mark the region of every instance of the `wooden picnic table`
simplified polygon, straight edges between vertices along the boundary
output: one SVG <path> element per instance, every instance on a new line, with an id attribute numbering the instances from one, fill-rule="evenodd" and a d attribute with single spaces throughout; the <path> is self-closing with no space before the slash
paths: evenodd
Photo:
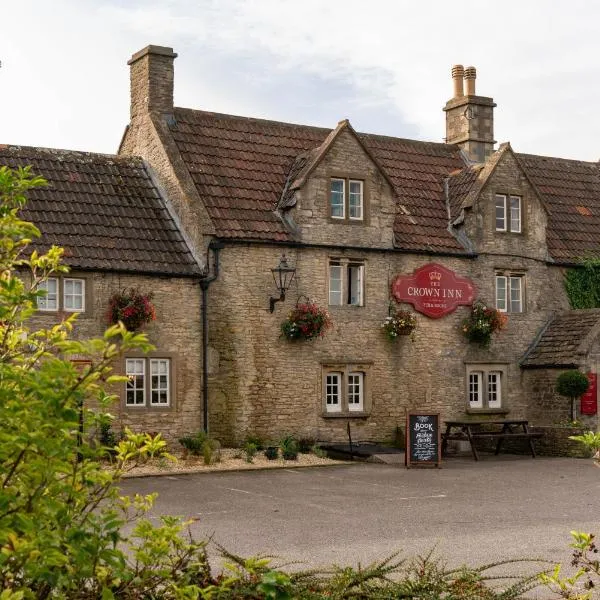
<path id="1" fill-rule="evenodd" d="M 532 457 L 536 457 L 533 439 L 541 437 L 541 433 L 530 432 L 528 420 L 522 419 L 489 420 L 483 419 L 468 419 L 459 421 L 445 421 L 446 429 L 442 436 L 442 455 L 446 454 L 447 442 L 451 440 L 469 441 L 474 460 L 479 460 L 474 441 L 478 439 L 497 439 L 495 455 L 498 455 L 505 439 L 523 439 L 528 441 Z"/>

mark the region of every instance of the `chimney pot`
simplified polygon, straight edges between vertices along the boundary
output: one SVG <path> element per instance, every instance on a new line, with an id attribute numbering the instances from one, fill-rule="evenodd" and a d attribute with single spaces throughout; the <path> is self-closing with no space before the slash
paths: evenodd
<path id="1" fill-rule="evenodd" d="M 476 81 L 476 67 L 470 66 L 465 69 L 464 74 L 464 78 L 466 82 L 466 95 L 471 96 L 476 95 L 475 87 Z"/>
<path id="2" fill-rule="evenodd" d="M 463 84 L 464 70 L 463 65 L 454 65 L 452 68 L 452 76 L 454 84 L 454 97 L 460 97 L 464 96 Z"/>

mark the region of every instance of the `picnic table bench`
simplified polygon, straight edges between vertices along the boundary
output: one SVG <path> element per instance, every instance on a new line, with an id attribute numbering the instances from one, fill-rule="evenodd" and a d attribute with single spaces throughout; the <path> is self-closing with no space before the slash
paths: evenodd
<path id="1" fill-rule="evenodd" d="M 536 457 L 533 439 L 541 437 L 543 433 L 529 432 L 528 421 L 523 419 L 505 420 L 494 420 L 472 419 L 462 421 L 445 421 L 446 429 L 442 436 L 442 454 L 446 454 L 447 442 L 451 440 L 469 441 L 474 460 L 480 460 L 474 442 L 478 439 L 497 439 L 495 455 L 498 455 L 505 439 L 527 439 L 533 459 Z"/>

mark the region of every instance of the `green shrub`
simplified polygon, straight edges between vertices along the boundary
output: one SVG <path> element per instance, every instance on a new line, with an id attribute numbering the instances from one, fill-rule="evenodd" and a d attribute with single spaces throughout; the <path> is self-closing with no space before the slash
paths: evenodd
<path id="1" fill-rule="evenodd" d="M 281 451 L 282 458 L 285 460 L 297 460 L 298 452 L 298 444 L 295 438 L 291 435 L 287 435 L 280 439 L 279 443 L 279 447 Z"/>
<path id="2" fill-rule="evenodd" d="M 252 442 L 245 441 L 242 449 L 244 454 L 245 461 L 248 463 L 252 463 L 257 453 L 258 449 L 256 445 Z"/>
<path id="3" fill-rule="evenodd" d="M 304 437 L 306 438 L 299 438 L 297 441 L 297 448 L 300 453 L 306 454 L 310 453 L 315 444 L 316 440 L 313 438 Z"/>
<path id="4" fill-rule="evenodd" d="M 253 444 L 259 452 L 265 449 L 265 441 L 263 437 L 255 433 L 248 433 L 245 437 L 243 442 L 242 447 L 246 444 Z"/>
<path id="5" fill-rule="evenodd" d="M 320 458 L 325 458 L 328 456 L 327 455 L 326 451 L 322 449 L 322 448 L 315 444 L 315 445 L 312 446 L 311 451 L 314 455 Z"/>

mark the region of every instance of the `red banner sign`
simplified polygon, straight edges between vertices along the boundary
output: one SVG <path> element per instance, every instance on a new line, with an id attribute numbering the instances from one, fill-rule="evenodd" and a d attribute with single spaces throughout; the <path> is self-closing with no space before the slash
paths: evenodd
<path id="1" fill-rule="evenodd" d="M 581 400 L 580 413 L 587 415 L 595 415 L 597 412 L 597 374 L 590 371 L 587 375 L 589 383 L 588 390 L 582 395 Z"/>
<path id="2" fill-rule="evenodd" d="M 454 311 L 458 305 L 472 305 L 475 295 L 475 287 L 469 279 L 457 276 L 454 272 L 441 265 L 435 263 L 431 263 L 415 270 L 412 275 L 398 275 L 391 284 L 391 293 L 397 302 L 404 302 L 412 304 L 416 310 L 432 318 L 440 318 Z"/>

